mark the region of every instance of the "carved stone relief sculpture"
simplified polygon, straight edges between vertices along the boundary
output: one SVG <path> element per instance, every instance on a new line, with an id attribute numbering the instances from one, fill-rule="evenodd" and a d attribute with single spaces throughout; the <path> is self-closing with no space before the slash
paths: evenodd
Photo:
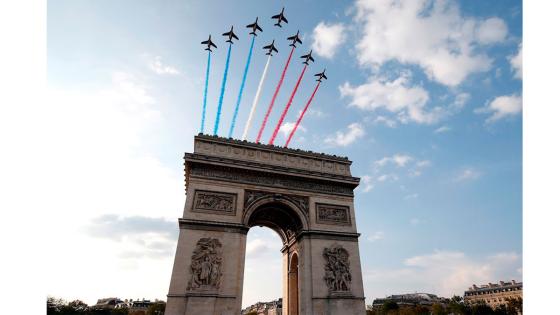
<path id="1" fill-rule="evenodd" d="M 350 225 L 351 223 L 349 211 L 349 207 L 345 206 L 332 205 L 322 204 L 316 204 L 316 217 L 318 223 L 335 224 L 346 225 Z"/>
<path id="2" fill-rule="evenodd" d="M 235 194 L 215 192 L 205 191 L 201 191 L 197 190 L 195 193 L 193 211 L 198 212 L 218 212 L 216 213 L 235 215 L 236 209 L 236 205 L 237 195 Z"/>
<path id="3" fill-rule="evenodd" d="M 331 293 L 343 292 L 347 292 L 350 290 L 351 274 L 349 268 L 348 252 L 342 247 L 337 245 L 334 245 L 329 248 L 325 248 L 323 252 L 323 256 L 325 260 L 325 274 L 324 279 Z"/>
<path id="4" fill-rule="evenodd" d="M 222 275 L 222 246 L 219 240 L 214 238 L 201 238 L 197 243 L 191 259 L 191 268 L 190 266 L 191 277 L 189 281 L 187 289 L 190 290 L 214 290 L 219 288 Z"/>

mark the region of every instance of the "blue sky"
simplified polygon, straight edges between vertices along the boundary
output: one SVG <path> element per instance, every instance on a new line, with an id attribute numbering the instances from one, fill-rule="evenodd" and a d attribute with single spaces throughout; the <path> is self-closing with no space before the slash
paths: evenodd
<path id="1" fill-rule="evenodd" d="M 366 300 L 390 294 L 425 291 L 451 297 L 475 283 L 522 278 L 522 158 L 521 1 L 286 1 L 277 3 L 258 1 L 233 2 L 203 1 L 59 1 L 47 3 L 47 69 L 50 104 L 68 115 L 53 122 L 60 140 L 55 146 L 66 154 L 52 163 L 64 169 L 64 184 L 70 196 L 61 204 L 57 214 L 80 224 L 54 232 L 54 239 L 69 247 L 78 242 L 91 249 L 81 257 L 70 257 L 51 267 L 69 276 L 53 283 L 50 294 L 94 302 L 98 298 L 112 295 L 135 298 L 166 298 L 176 239 L 176 218 L 181 215 L 184 201 L 182 153 L 192 151 L 192 139 L 200 124 L 206 55 L 200 42 L 212 34 L 218 49 L 212 54 L 206 132 L 213 126 L 227 47 L 220 35 L 233 25 L 240 39 L 233 47 L 219 135 L 227 135 L 250 42 L 245 26 L 257 16 L 264 32 L 258 36 L 234 136 L 239 139 L 266 59 L 261 47 L 275 38 L 280 53 L 274 56 L 249 139 L 253 141 L 289 51 L 285 38 L 300 29 L 304 43 L 294 51 L 298 57 L 313 47 L 315 60 L 302 82 L 285 122 L 293 124 L 314 86 L 312 74 L 327 68 L 328 79 L 321 87 L 291 146 L 345 156 L 353 160 L 352 173 L 363 178 L 355 199 Z M 280 239 L 269 230 L 255 228 L 249 232 L 244 305 L 280 297 Z M 267 141 L 303 65 L 293 59 L 263 137 Z M 285 5 L 289 24 L 280 30 L 269 18 Z M 87 273 L 88 286 L 75 284 L 75 275 Z M 284 144 L 285 134 L 280 133 L 276 144 Z M 106 253 L 102 263 L 93 253 Z"/>

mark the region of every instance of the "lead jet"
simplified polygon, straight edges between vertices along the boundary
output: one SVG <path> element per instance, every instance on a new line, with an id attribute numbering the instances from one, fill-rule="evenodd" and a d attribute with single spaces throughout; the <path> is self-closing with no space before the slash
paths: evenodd
<path id="1" fill-rule="evenodd" d="M 322 79 L 327 79 L 327 76 L 325 74 L 326 69 L 323 70 L 323 71 L 314 75 L 314 76 L 318 76 L 319 78 L 315 81 L 322 82 Z"/>
<path id="2" fill-rule="evenodd" d="M 275 48 L 274 43 L 274 39 L 272 43 L 268 45 L 263 47 L 263 49 L 268 49 L 269 51 L 265 54 L 268 55 L 272 56 L 272 51 L 276 52 L 277 54 L 278 52 L 279 51 Z"/>
<path id="3" fill-rule="evenodd" d="M 227 36 L 228 38 L 229 39 L 225 41 L 233 44 L 232 38 L 235 38 L 236 40 L 240 40 L 239 39 L 235 34 L 233 31 L 233 27 L 232 25 L 230 31 L 222 34 L 223 36 Z"/>
<path id="4" fill-rule="evenodd" d="M 293 46 L 294 48 L 296 47 L 296 43 L 298 43 L 302 44 L 302 42 L 300 38 L 299 37 L 299 29 L 296 34 L 287 38 L 287 39 L 292 41 L 292 43 L 288 46 Z"/>
<path id="5" fill-rule="evenodd" d="M 313 63 L 314 61 L 314 59 L 311 54 L 312 54 L 312 50 L 307 54 L 302 56 L 299 58 L 303 58 L 306 60 L 303 63 L 307 65 L 309 65 L 309 61 L 310 59 Z"/>
<path id="6" fill-rule="evenodd" d="M 284 15 L 284 8 L 282 8 L 282 11 L 278 14 L 271 17 L 272 19 L 276 19 L 278 20 L 277 23 L 274 24 L 275 26 L 282 27 L 281 23 L 283 22 L 288 23 L 288 21 Z"/>
<path id="7" fill-rule="evenodd" d="M 256 36 L 257 36 L 256 30 L 257 32 L 257 30 L 261 32 L 262 32 L 262 28 L 258 25 L 258 17 L 257 17 L 254 23 L 246 26 L 247 28 L 251 28 L 252 30 L 249 34 Z"/>
<path id="8" fill-rule="evenodd" d="M 207 50 L 211 52 L 212 52 L 211 47 L 212 46 L 216 48 L 218 47 L 211 41 L 211 36 L 210 34 L 208 40 L 204 41 L 201 42 L 201 44 L 207 45 L 207 48 L 204 49 Z"/>

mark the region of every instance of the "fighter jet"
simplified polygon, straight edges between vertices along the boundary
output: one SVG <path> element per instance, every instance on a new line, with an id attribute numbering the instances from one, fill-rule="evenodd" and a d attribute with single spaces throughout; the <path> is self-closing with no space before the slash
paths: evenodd
<path id="1" fill-rule="evenodd" d="M 254 23 L 246 26 L 247 28 L 251 28 L 252 30 L 249 34 L 256 36 L 257 36 L 256 30 L 257 32 L 257 30 L 261 32 L 262 32 L 262 28 L 258 25 L 258 17 L 257 17 Z"/>
<path id="2" fill-rule="evenodd" d="M 234 34 L 233 30 L 233 26 L 232 25 L 230 31 L 222 34 L 223 36 L 227 36 L 228 38 L 229 39 L 225 41 L 233 44 L 232 38 L 236 38 L 234 39 L 239 40 L 239 38 Z"/>
<path id="3" fill-rule="evenodd" d="M 202 43 L 200 44 L 204 44 L 207 45 L 207 48 L 204 49 L 207 50 L 211 52 L 212 52 L 211 47 L 212 46 L 216 48 L 218 47 L 211 41 L 211 36 L 210 34 L 208 40 L 200 42 Z"/>
<path id="4" fill-rule="evenodd" d="M 282 8 L 282 11 L 278 14 L 271 17 L 273 19 L 277 19 L 277 23 L 273 24 L 276 26 L 281 27 L 283 26 L 281 24 L 283 20 L 283 22 L 288 23 L 288 20 L 285 18 L 284 13 L 284 8 Z"/>
<path id="5" fill-rule="evenodd" d="M 307 65 L 309 65 L 309 61 L 310 59 L 313 63 L 314 61 L 314 59 L 311 54 L 312 54 L 312 50 L 307 54 L 302 56 L 299 58 L 303 58 L 306 60 L 303 63 Z"/>
<path id="6" fill-rule="evenodd" d="M 267 51 L 266 55 L 271 55 L 272 57 L 272 51 L 276 52 L 277 54 L 278 52 L 279 51 L 275 48 L 274 43 L 274 39 L 272 43 L 268 45 L 263 47 L 263 49 L 268 49 L 268 53 Z"/>
<path id="7" fill-rule="evenodd" d="M 314 76 L 318 76 L 319 78 L 315 81 L 322 82 L 322 79 L 327 79 L 327 76 L 325 74 L 326 69 L 323 70 L 323 71 L 314 75 Z"/>
<path id="8" fill-rule="evenodd" d="M 299 29 L 296 34 L 287 38 L 287 39 L 292 41 L 292 43 L 288 46 L 291 46 L 296 47 L 296 43 L 298 43 L 302 44 L 302 42 L 300 38 L 299 37 Z"/>

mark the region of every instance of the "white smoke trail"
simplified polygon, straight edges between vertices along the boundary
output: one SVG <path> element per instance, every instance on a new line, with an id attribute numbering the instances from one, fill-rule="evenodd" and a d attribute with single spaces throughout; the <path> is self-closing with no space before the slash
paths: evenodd
<path id="1" fill-rule="evenodd" d="M 270 55 L 269 55 L 258 86 L 253 102 L 249 116 L 245 126 L 242 138 L 242 140 L 246 140 L 247 138 L 248 131 L 251 126 L 254 114 L 256 110 L 256 106 L 259 100 L 264 80 L 265 80 L 267 73 L 270 61 L 272 56 Z"/>

